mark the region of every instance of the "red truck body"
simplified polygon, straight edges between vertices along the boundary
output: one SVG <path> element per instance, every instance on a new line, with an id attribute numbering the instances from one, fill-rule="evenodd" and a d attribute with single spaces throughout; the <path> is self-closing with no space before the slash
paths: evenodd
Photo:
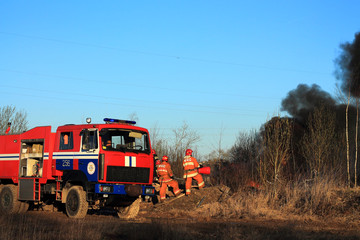
<path id="1" fill-rule="evenodd" d="M 154 196 L 154 189 L 152 183 L 154 168 L 153 156 L 148 131 L 144 128 L 134 126 L 134 122 L 114 119 L 104 119 L 107 123 L 101 124 L 66 125 L 58 127 L 56 133 L 51 133 L 51 126 L 37 127 L 18 135 L 0 135 L 0 211 L 5 213 L 19 211 L 30 203 L 35 204 L 40 204 L 52 202 L 65 203 L 67 214 L 71 217 L 77 218 L 86 216 L 87 206 L 97 207 L 110 206 L 118 207 L 135 200 L 141 196 Z M 13 192 L 17 193 L 9 203 L 5 201 Z M 86 200 L 86 206 L 77 206 Z"/>

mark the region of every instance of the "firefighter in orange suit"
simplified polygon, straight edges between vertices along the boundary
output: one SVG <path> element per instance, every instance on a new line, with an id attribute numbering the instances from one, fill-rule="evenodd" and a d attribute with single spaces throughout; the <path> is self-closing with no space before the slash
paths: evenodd
<path id="1" fill-rule="evenodd" d="M 204 183 L 202 176 L 198 173 L 197 168 L 201 167 L 200 166 L 197 161 L 196 158 L 192 157 L 192 152 L 194 152 L 190 149 L 186 149 L 186 155 L 183 160 L 184 176 L 183 176 L 186 180 L 185 184 L 186 194 L 187 196 L 190 195 L 191 191 L 192 179 L 194 179 L 197 181 L 199 189 L 203 188 L 205 184 Z"/>
<path id="2" fill-rule="evenodd" d="M 168 163 L 168 159 L 167 155 L 162 157 L 162 161 L 161 163 L 157 165 L 157 174 L 159 178 L 160 188 L 160 201 L 163 202 L 166 198 L 166 194 L 167 186 L 171 186 L 176 197 L 177 196 L 181 193 L 181 192 L 179 188 L 178 183 L 176 180 L 172 179 L 173 175 L 170 164 Z"/>

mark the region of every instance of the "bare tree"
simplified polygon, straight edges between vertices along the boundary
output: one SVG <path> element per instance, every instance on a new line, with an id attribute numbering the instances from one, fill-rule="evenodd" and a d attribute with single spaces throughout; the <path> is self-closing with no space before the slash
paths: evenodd
<path id="1" fill-rule="evenodd" d="M 256 170 L 256 160 L 258 156 L 258 135 L 256 131 L 254 130 L 247 132 L 239 132 L 236 141 L 229 151 L 222 151 L 221 156 L 223 157 L 219 160 L 217 151 L 213 151 L 207 158 L 209 163 L 212 168 L 212 177 L 211 181 L 216 184 L 222 184 L 228 186 L 235 191 L 242 187 L 246 186 L 247 183 L 251 181 L 258 181 L 255 170 Z"/>
<path id="2" fill-rule="evenodd" d="M 356 171 L 357 164 L 358 142 L 358 124 L 359 118 L 358 120 L 359 115 L 358 98 L 352 96 L 349 88 L 347 92 L 343 89 L 341 89 L 337 84 L 336 86 L 337 90 L 336 94 L 338 101 L 346 106 L 345 111 L 345 139 L 346 145 L 343 147 L 346 147 L 346 162 L 347 184 L 349 188 L 351 185 L 351 181 L 350 162 L 351 158 L 350 155 L 352 156 L 350 149 L 350 134 L 348 134 L 354 132 L 352 131 L 351 130 L 351 126 L 349 126 L 349 123 L 354 115 L 353 112 L 355 112 L 351 109 L 350 109 L 353 105 L 357 105 L 356 106 L 355 132 L 355 161 L 354 165 L 355 169 L 354 170 L 355 174 L 357 174 Z M 355 176 L 355 185 L 357 185 L 357 176 Z"/>
<path id="3" fill-rule="evenodd" d="M 258 133 L 255 129 L 251 131 L 247 132 L 240 132 L 237 138 L 235 143 L 229 151 L 229 155 L 230 161 L 235 162 L 240 162 L 245 164 L 250 167 L 251 176 L 247 176 L 253 178 L 254 178 L 254 173 L 256 161 L 259 153 L 258 138 Z"/>
<path id="4" fill-rule="evenodd" d="M 280 180 L 282 168 L 287 164 L 290 156 L 290 151 L 291 129 L 290 122 L 288 118 L 275 117 L 268 121 L 265 125 L 262 130 L 262 143 L 263 145 L 262 156 L 259 163 L 259 172 L 261 180 L 265 184 L 271 183 L 273 187 L 275 195 L 277 191 L 278 184 Z"/>
<path id="5" fill-rule="evenodd" d="M 133 121 L 137 121 L 135 122 L 139 121 L 139 120 L 138 116 L 136 112 L 131 112 L 133 113 L 129 114 L 128 119 L 129 117 L 129 120 Z"/>
<path id="6" fill-rule="evenodd" d="M 186 148 L 193 148 L 195 156 L 197 148 L 196 144 L 200 139 L 200 135 L 195 131 L 191 129 L 185 121 L 182 126 L 181 126 L 172 130 L 173 136 L 167 138 L 163 137 L 160 133 L 160 128 L 156 125 L 150 129 L 150 135 L 153 147 L 156 151 L 158 156 L 161 158 L 161 156 L 166 155 L 169 157 L 169 160 L 172 164 L 172 170 L 176 176 L 182 176 L 182 170 L 183 172 L 182 163 Z"/>
<path id="7" fill-rule="evenodd" d="M 219 160 L 223 158 L 224 152 L 222 148 L 223 132 L 224 134 L 225 127 L 224 129 L 223 124 L 220 129 L 219 138 L 217 150 L 218 154 L 218 158 Z"/>
<path id="8" fill-rule="evenodd" d="M 152 147 L 156 152 L 156 153 L 160 159 L 164 155 L 170 156 L 171 147 L 170 146 L 170 141 L 164 137 L 161 131 L 161 129 L 158 125 L 158 123 L 157 123 L 151 128 L 150 129 L 150 136 Z"/>
<path id="9" fill-rule="evenodd" d="M 340 45 L 340 47 L 342 50 L 339 56 L 335 60 L 336 67 L 335 74 L 336 78 L 342 82 L 341 87 L 342 91 L 348 92 L 348 101 L 346 111 L 346 127 L 347 149 L 348 154 L 347 157 L 347 164 L 348 182 L 348 186 L 351 186 L 350 170 L 349 141 L 349 131 L 348 127 L 349 116 L 348 118 L 349 113 L 350 97 L 360 98 L 360 36 L 360 32 L 355 34 L 354 42 L 346 42 Z M 357 164 L 357 160 L 355 160 L 355 165 Z M 356 133 L 358 130 L 356 126 Z M 355 145 L 357 147 L 357 142 Z M 357 132 L 356 137 L 357 139 Z M 358 121 L 358 119 L 355 120 Z M 357 154 L 357 148 L 356 152 Z"/>
<path id="10" fill-rule="evenodd" d="M 11 122 L 11 129 L 9 133 L 10 134 L 17 134 L 22 133 L 22 132 L 27 130 L 28 127 L 27 114 L 25 111 L 16 111 L 16 108 L 13 106 L 3 106 L 5 107 L 0 107 L 0 135 L 4 135 L 7 128 L 9 122 Z"/>
<path id="11" fill-rule="evenodd" d="M 346 136 L 347 154 L 347 169 L 348 183 L 348 187 L 352 186 L 351 185 L 350 170 L 350 153 L 349 136 L 349 115 L 350 97 L 350 91 L 349 89 L 348 99 L 346 109 Z"/>
<path id="12" fill-rule="evenodd" d="M 354 171 L 354 178 L 355 176 L 354 186 L 356 189 L 357 185 L 357 170 L 358 152 L 358 138 L 359 120 L 359 100 L 357 97 L 356 102 L 356 123 L 355 140 L 355 154 Z"/>
<path id="13" fill-rule="evenodd" d="M 300 143 L 300 147 L 302 151 L 304 157 L 310 169 L 310 172 L 314 172 L 318 174 L 323 174 L 324 172 L 329 166 L 333 151 L 334 146 L 333 146 L 335 138 L 335 113 L 323 105 L 315 108 L 313 113 L 310 114 L 307 123 L 307 131 L 304 135 Z"/>
<path id="14" fill-rule="evenodd" d="M 160 140 L 160 129 L 158 125 L 158 123 L 157 123 L 152 127 L 151 127 L 149 131 L 150 133 L 152 146 L 156 151 L 157 147 L 157 145 Z"/>
<path id="15" fill-rule="evenodd" d="M 223 178 L 223 173 L 222 168 L 226 158 L 227 158 L 227 152 L 222 149 L 223 134 L 225 129 L 223 125 L 222 124 L 219 133 L 219 138 L 217 144 L 212 144 L 212 148 L 215 149 L 217 149 L 211 152 L 207 158 L 207 159 L 212 161 L 213 168 L 215 168 L 218 176 L 216 177 L 219 182 L 217 183 L 221 184 L 225 184 L 222 182 L 221 182 Z"/>
<path id="16" fill-rule="evenodd" d="M 195 131 L 190 129 L 187 123 L 183 121 L 183 125 L 180 127 L 172 130 L 174 134 L 174 138 L 173 141 L 171 154 L 172 158 L 175 162 L 174 173 L 180 174 L 181 171 L 182 173 L 182 163 L 183 157 L 187 148 L 193 148 L 193 150 L 197 150 L 195 145 L 200 139 L 200 135 Z M 196 151 L 193 153 L 196 154 Z"/>

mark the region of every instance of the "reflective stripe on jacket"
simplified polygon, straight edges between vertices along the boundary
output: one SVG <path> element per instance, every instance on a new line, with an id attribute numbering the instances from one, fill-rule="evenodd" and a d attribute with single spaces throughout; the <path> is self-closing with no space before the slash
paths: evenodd
<path id="1" fill-rule="evenodd" d="M 160 181 L 164 182 L 168 182 L 172 180 L 171 177 L 173 176 L 173 172 L 172 172 L 170 164 L 164 161 L 162 163 L 157 166 L 157 173 L 160 180 Z"/>
<path id="2" fill-rule="evenodd" d="M 196 158 L 189 156 L 185 156 L 183 162 L 184 173 L 183 177 L 186 178 L 193 177 L 197 175 L 198 174 L 197 169 L 199 166 L 198 162 L 197 162 Z"/>

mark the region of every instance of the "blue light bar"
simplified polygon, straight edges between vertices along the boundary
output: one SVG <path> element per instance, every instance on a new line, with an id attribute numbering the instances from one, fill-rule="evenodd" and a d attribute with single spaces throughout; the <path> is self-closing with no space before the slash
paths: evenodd
<path id="1" fill-rule="evenodd" d="M 109 118 L 104 118 L 104 121 L 107 123 L 119 123 L 130 124 L 135 125 L 136 123 L 136 121 L 124 120 L 115 119 Z"/>

